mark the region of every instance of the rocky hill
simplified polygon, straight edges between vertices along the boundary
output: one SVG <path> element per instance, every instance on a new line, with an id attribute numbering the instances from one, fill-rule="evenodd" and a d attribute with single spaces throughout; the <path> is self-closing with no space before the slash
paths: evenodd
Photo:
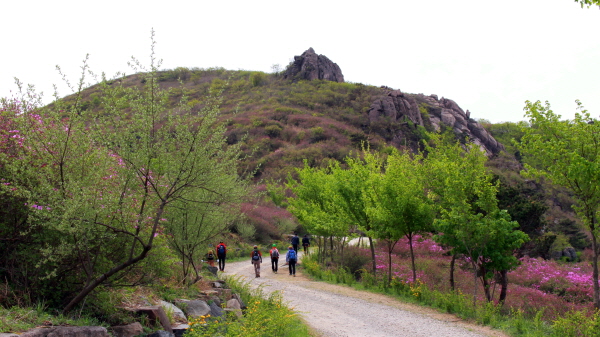
<path id="1" fill-rule="evenodd" d="M 223 90 L 222 113 L 228 124 L 227 140 L 230 144 L 242 142 L 246 157 L 241 165 L 245 172 L 254 172 L 256 181 L 283 180 L 306 160 L 312 165 L 323 165 L 330 159 L 342 160 L 353 151 L 360 150 L 364 144 L 377 151 L 392 146 L 416 151 L 425 132 L 452 130 L 461 141 L 475 143 L 491 157 L 497 154 L 504 148 L 486 129 L 473 119 L 454 101 L 434 95 L 413 94 L 386 87 L 369 86 L 358 83 L 346 83 L 340 67 L 323 55 L 319 55 L 310 47 L 290 63 L 283 72 L 270 74 L 252 71 L 229 71 L 221 68 L 201 69 L 178 68 L 159 72 L 158 79 L 161 87 L 169 90 L 173 113 L 177 112 L 175 105 L 186 95 L 190 113 L 198 113 L 202 107 L 204 97 L 212 90 Z M 98 93 L 99 87 L 94 86 L 83 91 L 84 109 L 102 109 Z M 140 86 L 144 83 L 138 74 L 114 80 L 111 85 Z"/>
<path id="2" fill-rule="evenodd" d="M 197 114 L 201 111 L 205 97 L 211 92 L 222 90 L 222 117 L 228 128 L 226 135 L 229 144 L 241 144 L 245 155 L 240 164 L 240 173 L 251 173 L 259 189 L 264 189 L 266 184 L 281 184 L 306 162 L 313 166 L 325 166 L 332 160 L 343 161 L 346 156 L 367 146 L 371 149 L 385 152 L 393 147 L 416 152 L 426 132 L 452 132 L 462 143 L 471 142 L 477 144 L 491 159 L 489 166 L 501 181 L 500 204 L 528 228 L 521 228 L 533 237 L 552 230 L 566 233 L 564 227 L 576 234 L 568 235 L 572 245 L 581 249 L 587 245 L 575 223 L 564 212 L 568 208 L 568 196 L 557 198 L 565 193 L 554 193 L 520 177 L 521 164 L 514 158 L 514 149 L 506 153 L 502 144 L 483 126 L 451 99 L 429 95 L 409 93 L 396 89 L 345 82 L 341 69 L 337 64 L 310 48 L 295 58 L 282 72 L 269 74 L 255 71 L 231 71 L 221 68 L 199 69 L 178 68 L 158 72 L 159 87 L 169 90 L 169 113 L 183 113 L 177 104 L 183 100 L 188 107 L 186 113 Z M 251 204 L 244 211 L 257 230 L 257 237 L 267 237 L 276 231 L 274 227 L 294 220 L 288 212 L 265 199 L 260 205 Z M 83 109 L 103 110 L 99 85 L 87 89 L 82 93 Z M 144 85 L 144 78 L 137 74 L 113 80 L 109 84 L 127 87 Z M 496 131 L 510 146 L 510 126 L 498 126 Z M 132 110 L 125 103 L 120 113 L 127 114 Z M 539 217 L 545 213 L 546 222 Z M 492 131 L 495 125 L 487 125 Z"/>

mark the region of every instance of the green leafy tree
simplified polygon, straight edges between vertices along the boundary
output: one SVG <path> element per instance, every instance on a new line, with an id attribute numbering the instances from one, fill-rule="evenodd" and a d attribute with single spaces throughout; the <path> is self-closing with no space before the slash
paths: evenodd
<path id="1" fill-rule="evenodd" d="M 593 5 L 597 5 L 600 6 L 600 0 L 576 0 L 574 1 L 580 4 L 582 8 L 585 6 L 588 8 Z"/>
<path id="2" fill-rule="evenodd" d="M 367 211 L 375 218 L 373 231 L 377 238 L 386 240 L 388 244 L 388 282 L 391 282 L 392 267 L 391 255 L 394 248 L 399 239 L 404 236 L 408 239 L 411 257 L 411 265 L 414 283 L 416 279 L 416 270 L 413 243 L 415 235 L 419 233 L 429 232 L 432 228 L 434 209 L 425 187 L 425 178 L 420 156 L 411 157 L 408 153 L 395 153 L 387 157 L 385 168 L 385 173 L 372 175 L 372 181 L 367 183 L 372 186 L 373 202 Z"/>
<path id="3" fill-rule="evenodd" d="M 375 246 L 373 240 L 377 220 L 369 209 L 373 203 L 371 197 L 373 187 L 368 183 L 374 175 L 382 174 L 382 159 L 363 150 L 364 158 L 347 157 L 346 161 L 349 169 L 344 169 L 337 163 L 331 166 L 330 168 L 335 179 L 335 202 L 339 207 L 339 216 L 347 222 L 364 232 L 367 236 L 370 245 L 372 265 L 372 271 L 375 276 L 376 272 Z"/>
<path id="4" fill-rule="evenodd" d="M 28 224 L 18 232 L 37 230 L 40 234 L 37 238 L 30 236 L 16 238 L 39 244 L 30 248 L 31 265 L 44 271 L 40 278 L 62 285 L 67 302 L 62 311 L 69 312 L 97 287 L 108 282 L 131 284 L 134 268 L 139 268 L 147 258 L 153 256 L 151 250 L 165 247 L 166 224 L 172 224 L 169 235 L 181 235 L 179 225 L 191 225 L 182 221 L 192 208 L 195 214 L 211 215 L 214 224 L 224 219 L 215 215 L 227 205 L 233 206 L 245 190 L 245 181 L 237 176 L 237 163 L 240 152 L 239 146 L 226 146 L 225 127 L 219 120 L 220 91 L 211 92 L 205 101 L 204 108 L 197 114 L 190 114 L 185 94 L 175 109 L 166 109 L 170 94 L 159 87 L 158 69 L 160 62 L 155 59 L 153 39 L 150 69 L 144 69 L 135 59 L 131 65 L 138 71 L 144 71 L 142 85 L 127 87 L 119 80 L 104 80 L 99 84 L 101 109 L 93 111 L 82 108 L 82 90 L 86 86 L 87 62 L 82 65 L 82 75 L 72 96 L 56 101 L 45 107 L 25 110 L 12 116 L 24 145 L 13 149 L 18 152 L 17 160 L 7 161 L 5 155 L 0 156 L 7 183 L 18 185 L 20 196 L 10 190 L 12 201 L 26 203 L 25 208 L 20 207 L 22 218 Z M 2 232 L 14 221 L 4 218 L 0 223 Z M 34 184 L 29 177 L 38 177 Z M 196 237 L 198 243 L 206 237 Z"/>
<path id="5" fill-rule="evenodd" d="M 566 188 L 571 191 L 576 204 L 573 208 L 588 230 L 592 240 L 593 264 L 594 304 L 596 308 L 600 308 L 600 290 L 598 282 L 598 213 L 600 206 L 600 124 L 598 120 L 592 118 L 578 101 L 580 112 L 576 113 L 574 120 L 561 120 L 561 116 L 552 111 L 549 102 L 544 105 L 538 101 L 533 103 L 528 101 L 525 108 L 525 115 L 529 120 L 531 127 L 525 128 L 520 148 L 526 162 L 523 174 L 528 177 L 534 177 L 538 179 L 549 179 L 552 183 Z M 535 161 L 533 166 L 530 160 Z"/>
<path id="6" fill-rule="evenodd" d="M 339 217 L 340 209 L 336 202 L 336 185 L 335 178 L 327 169 L 317 168 L 311 168 L 305 161 L 305 166 L 301 169 L 297 170 L 298 174 L 298 181 L 290 178 L 287 185 L 294 195 L 294 197 L 288 199 L 289 206 L 288 210 L 296 217 L 306 230 L 321 238 L 344 237 L 348 235 L 349 228 L 349 223 Z M 320 252 L 319 256 L 324 260 L 326 245 L 321 243 L 318 247 Z"/>
<path id="7" fill-rule="evenodd" d="M 487 173 L 484 164 L 488 157 L 475 145 L 464 147 L 458 143 L 452 144 L 439 142 L 439 137 L 431 136 L 436 140 L 435 147 L 427 146 L 427 156 L 424 162 L 429 177 L 428 186 L 441 214 L 434 224 L 437 231 L 436 239 L 440 244 L 451 247 L 454 254 L 461 254 L 468 258 L 473 268 L 475 282 L 479 275 L 487 300 L 491 302 L 490 280 L 497 271 L 503 278 L 500 302 L 506 298 L 506 272 L 516 267 L 518 262 L 512 251 L 519 248 L 528 238 L 526 234 L 515 229 L 519 224 L 511 220 L 507 212 L 498 208 L 496 199 L 497 185 L 493 184 L 491 175 Z"/>

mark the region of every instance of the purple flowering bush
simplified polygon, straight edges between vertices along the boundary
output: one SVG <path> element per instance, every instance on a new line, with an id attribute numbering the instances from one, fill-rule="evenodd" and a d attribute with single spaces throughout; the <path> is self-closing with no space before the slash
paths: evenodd
<path id="1" fill-rule="evenodd" d="M 520 260 L 520 266 L 508 274 L 509 281 L 507 298 L 502 310 L 506 312 L 514 312 L 518 310 L 532 318 L 538 311 L 543 311 L 543 319 L 549 321 L 557 319 L 572 311 L 590 312 L 593 307 L 592 295 L 593 291 L 591 266 L 587 262 L 569 263 L 525 257 Z M 429 289 L 445 293 L 450 291 L 449 274 L 451 257 L 444 248 L 439 246 L 430 237 L 424 236 L 414 241 L 415 260 L 417 268 L 417 276 L 420 283 Z M 396 245 L 392 254 L 392 285 L 405 284 L 405 288 L 411 285 L 412 277 L 408 240 L 404 237 Z M 474 288 L 473 273 L 467 259 L 456 259 L 454 278 L 457 293 L 472 299 Z M 381 244 L 376 250 L 377 280 L 383 283 L 388 267 L 388 258 L 385 245 Z M 476 288 L 478 302 L 484 305 L 485 301 L 479 281 Z M 497 296 L 501 286 L 491 279 L 492 292 Z M 365 269 L 369 270 L 370 262 L 365 265 Z"/>

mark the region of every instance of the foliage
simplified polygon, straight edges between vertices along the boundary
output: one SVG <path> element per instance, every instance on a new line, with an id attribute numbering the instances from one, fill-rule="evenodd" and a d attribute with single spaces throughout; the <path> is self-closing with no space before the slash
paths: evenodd
<path id="1" fill-rule="evenodd" d="M 370 206 L 368 212 L 374 214 L 374 235 L 380 239 L 385 239 L 388 243 L 388 252 L 390 259 L 395 244 L 403 235 L 410 241 L 413 275 L 413 283 L 417 280 L 412 247 L 413 237 L 420 232 L 428 232 L 432 230 L 434 211 L 432 200 L 428 196 L 425 187 L 426 176 L 421 164 L 422 156 L 416 156 L 412 158 L 409 154 L 395 152 L 388 156 L 385 166 L 385 174 L 371 176 L 375 181 L 369 183 L 374 187 L 371 191 L 373 202 Z M 392 274 L 391 263 L 389 263 L 388 282 L 391 282 Z"/>
<path id="2" fill-rule="evenodd" d="M 595 253 L 593 259 L 594 301 L 596 308 L 600 308 L 600 289 L 598 285 L 598 252 L 597 213 L 600 208 L 600 191 L 599 187 L 600 167 L 600 124 L 578 103 L 580 112 L 576 113 L 574 120 L 561 120 L 561 116 L 554 113 L 548 102 L 544 105 L 539 102 L 527 102 L 525 110 L 531 126 L 523 129 L 524 133 L 520 147 L 526 161 L 524 175 L 540 179 L 549 179 L 554 183 L 570 190 L 577 203 L 573 207 L 588 230 L 592 240 L 592 249 Z M 529 158 L 535 159 L 532 163 Z"/>
<path id="3" fill-rule="evenodd" d="M 596 5 L 600 6 L 600 0 L 576 0 L 574 1 L 580 3 L 580 4 L 582 8 L 585 6 L 588 8 L 593 5 Z"/>
<path id="4" fill-rule="evenodd" d="M 9 124 L 19 138 L 4 139 L 0 158 L 5 199 L 20 206 L 16 214 L 4 214 L 0 222 L 0 231 L 8 233 L 17 242 L 29 242 L 35 245 L 8 245 L 3 240 L 0 244 L 5 259 L 17 264 L 15 270 L 3 269 L 2 276 L 8 278 L 11 286 L 29 289 L 32 300 L 52 295 L 53 305 L 64 305 L 64 312 L 70 311 L 97 287 L 108 282 L 119 284 L 135 284 L 140 262 L 147 258 L 152 249 L 166 243 L 160 236 L 169 234 L 174 242 L 181 238 L 180 227 L 168 227 L 168 222 L 179 223 L 191 208 L 205 216 L 223 211 L 222 204 L 231 207 L 245 192 L 245 181 L 238 177 L 236 165 L 239 155 L 239 146 L 225 147 L 225 126 L 219 122 L 219 92 L 213 92 L 205 101 L 204 108 L 193 119 L 182 114 L 189 110 L 185 95 L 181 95 L 178 107 L 169 111 L 165 105 L 172 95 L 159 87 L 158 63 L 152 52 L 150 70 L 140 75 L 144 80 L 141 86 L 127 87 L 120 81 L 101 80 L 99 95 L 103 110 L 85 110 L 80 107 L 88 63 L 83 64 L 81 77 L 74 95 L 65 99 L 58 99 L 47 107 L 25 106 L 16 100 L 4 102 L 2 115 L 12 120 Z M 202 242 L 206 233 L 197 233 L 195 240 Z M 143 69 L 135 59 L 132 65 L 135 70 Z M 208 210 L 197 205 L 213 205 Z M 21 271 L 34 270 L 23 276 Z"/>
<path id="5" fill-rule="evenodd" d="M 426 169 L 429 173 L 429 184 L 435 201 L 439 207 L 440 217 L 435 220 L 435 227 L 439 233 L 436 237 L 436 241 L 452 248 L 452 254 L 463 254 L 470 259 L 475 275 L 479 275 L 487 300 L 492 300 L 488 282 L 496 273 L 513 269 L 519 264 L 513 252 L 529 239 L 526 234 L 514 229 L 519 225 L 511 220 L 507 212 L 497 207 L 497 185 L 492 184 L 491 177 L 486 171 L 484 164 L 487 159 L 480 149 L 473 146 L 465 148 L 459 144 L 440 143 L 439 137 L 431 137 L 436 140 L 435 147 L 428 146 L 425 162 Z M 500 301 L 504 300 L 505 292 L 500 295 Z"/>

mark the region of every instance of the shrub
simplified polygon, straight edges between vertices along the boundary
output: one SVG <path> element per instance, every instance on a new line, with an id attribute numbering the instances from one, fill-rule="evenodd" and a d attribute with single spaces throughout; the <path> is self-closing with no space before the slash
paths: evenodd
<path id="1" fill-rule="evenodd" d="M 283 129 L 280 126 L 276 125 L 270 125 L 266 127 L 265 128 L 265 134 L 272 138 L 279 137 Z"/>

